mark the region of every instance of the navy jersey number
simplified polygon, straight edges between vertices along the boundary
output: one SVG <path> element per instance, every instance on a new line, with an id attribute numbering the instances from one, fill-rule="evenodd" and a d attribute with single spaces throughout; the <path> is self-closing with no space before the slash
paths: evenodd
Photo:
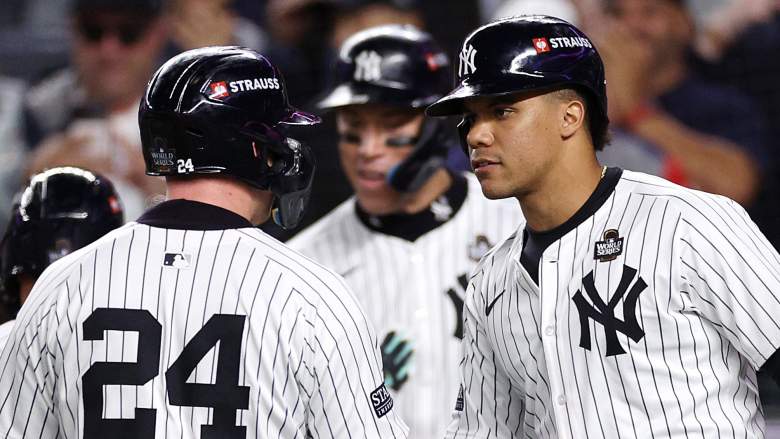
<path id="1" fill-rule="evenodd" d="M 166 373 L 167 391 L 170 403 L 181 406 L 208 407 L 215 409 L 212 424 L 201 426 L 201 437 L 205 439 L 225 438 L 237 439 L 246 437 L 245 427 L 235 425 L 236 409 L 248 409 L 249 387 L 238 385 L 242 341 L 245 316 L 215 314 L 188 343 Z M 144 437 L 154 438 L 156 410 L 136 408 L 134 419 L 102 419 L 104 385 L 143 385 L 158 375 L 161 339 L 161 325 L 147 310 L 136 310 L 100 308 L 95 310 L 85 321 L 83 326 L 84 340 L 103 340 L 104 331 L 109 330 L 138 332 L 137 362 L 95 362 L 82 377 L 84 412 L 84 439 L 111 437 L 117 439 Z M 219 356 L 217 362 L 216 384 L 186 383 L 187 379 L 203 357 L 215 346 L 219 343 Z"/>

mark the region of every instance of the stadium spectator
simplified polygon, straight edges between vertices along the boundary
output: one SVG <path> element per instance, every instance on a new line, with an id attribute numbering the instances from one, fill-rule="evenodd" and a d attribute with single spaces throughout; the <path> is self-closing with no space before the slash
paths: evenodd
<path id="1" fill-rule="evenodd" d="M 731 87 L 737 88 L 750 96 L 759 106 L 768 118 L 770 133 L 767 145 L 769 153 L 761 189 L 751 212 L 757 223 L 776 248 L 780 248 L 780 86 L 777 79 L 780 69 L 780 59 L 775 54 L 780 53 L 780 0 L 749 0 L 748 6 L 742 1 L 733 0 L 714 13 L 707 23 L 697 46 L 697 53 L 703 60 L 697 66 L 702 75 Z"/>
<path id="2" fill-rule="evenodd" d="M 267 48 L 268 40 L 266 35 L 258 25 L 236 13 L 233 9 L 234 0 L 173 0 L 170 11 L 171 37 L 176 53 L 185 50 L 208 46 L 223 45 L 237 45 L 263 51 Z"/>
<path id="3" fill-rule="evenodd" d="M 167 39 L 161 0 L 76 0 L 71 11 L 73 38 L 72 65 L 56 73 L 31 90 L 26 99 L 26 123 L 29 146 L 37 146 L 28 169 L 29 173 L 56 166 L 70 165 L 93 169 L 112 179 L 125 202 L 129 219 L 144 210 L 148 197 L 162 192 L 161 180 L 145 177 L 143 162 L 139 156 L 140 140 L 136 117 L 139 100 L 147 80 L 156 66 L 163 47 Z"/>
<path id="4" fill-rule="evenodd" d="M 654 173 L 681 184 L 730 197 L 749 207 L 757 195 L 761 173 L 760 165 L 766 158 L 765 146 L 766 134 L 761 113 L 748 98 L 735 91 L 705 81 L 694 74 L 689 67 L 689 55 L 694 37 L 694 26 L 683 0 L 609 0 L 607 4 L 607 15 L 604 22 L 590 31 L 605 61 L 610 93 L 610 119 L 620 128 L 615 131 L 612 147 L 606 148 L 600 158 L 603 162 L 639 171 Z"/>
<path id="5" fill-rule="evenodd" d="M 0 164 L 0 206 L 7 206 L 11 205 L 13 197 L 21 179 L 20 167 L 25 155 L 25 150 L 20 129 L 21 123 L 21 112 L 24 84 L 21 80 L 10 78 L 0 77 Z M 4 209 L 0 211 L 0 231 L 4 228 L 10 214 Z"/>

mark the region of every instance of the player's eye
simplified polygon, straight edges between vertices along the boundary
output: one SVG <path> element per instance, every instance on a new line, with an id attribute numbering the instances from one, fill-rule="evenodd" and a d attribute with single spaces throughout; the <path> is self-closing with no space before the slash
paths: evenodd
<path id="1" fill-rule="evenodd" d="M 494 107 L 493 112 L 494 116 L 498 119 L 504 119 L 508 117 L 514 111 L 510 108 L 506 107 Z"/>
<path id="2" fill-rule="evenodd" d="M 419 138 L 412 136 L 394 136 L 386 139 L 385 144 L 391 147 L 395 147 L 414 146 L 417 142 Z"/>
<path id="3" fill-rule="evenodd" d="M 345 132 L 347 133 L 341 133 L 340 136 L 342 142 L 353 144 L 357 144 L 361 142 L 361 138 L 358 134 L 349 132 Z"/>

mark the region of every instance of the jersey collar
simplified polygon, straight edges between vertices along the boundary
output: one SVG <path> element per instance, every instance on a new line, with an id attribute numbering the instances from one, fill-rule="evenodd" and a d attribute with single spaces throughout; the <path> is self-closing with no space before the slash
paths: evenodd
<path id="1" fill-rule="evenodd" d="M 255 227 L 247 219 L 231 211 L 213 205 L 185 199 L 175 199 L 160 204 L 145 212 L 137 221 L 139 223 L 161 228 L 187 230 L 217 230 L 247 228 Z"/>
<path id="2" fill-rule="evenodd" d="M 543 245 L 542 251 L 550 244 L 561 238 L 596 213 L 609 198 L 617 185 L 622 175 L 622 169 L 617 167 L 609 167 L 591 195 L 575 214 L 562 224 L 550 230 L 542 232 L 534 231 L 526 226 L 525 231 L 528 234 L 539 240 Z"/>
<path id="3" fill-rule="evenodd" d="M 362 209 L 357 201 L 354 205 L 358 219 L 368 228 L 375 232 L 396 237 L 412 242 L 427 233 L 442 225 L 454 217 L 463 205 L 467 196 L 468 186 L 466 178 L 460 175 L 450 174 L 452 178 L 452 183 L 447 191 L 440 196 L 426 209 L 418 213 L 412 214 L 371 215 Z"/>

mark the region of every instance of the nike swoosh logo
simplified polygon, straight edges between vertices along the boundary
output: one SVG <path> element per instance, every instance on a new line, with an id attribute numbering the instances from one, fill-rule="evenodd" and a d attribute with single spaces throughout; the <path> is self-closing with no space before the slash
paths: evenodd
<path id="1" fill-rule="evenodd" d="M 485 311 L 486 317 L 490 314 L 493 308 L 497 302 L 500 297 L 504 294 L 503 290 L 501 293 L 496 296 L 490 304 L 486 307 Z"/>

